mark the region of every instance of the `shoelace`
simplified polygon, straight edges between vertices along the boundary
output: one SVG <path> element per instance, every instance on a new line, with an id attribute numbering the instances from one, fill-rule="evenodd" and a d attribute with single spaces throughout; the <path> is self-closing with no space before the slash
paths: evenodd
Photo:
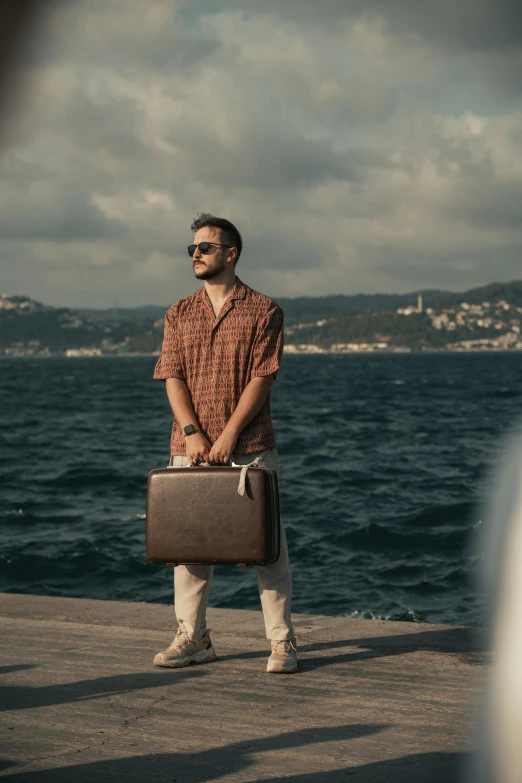
<path id="1" fill-rule="evenodd" d="M 170 648 L 179 648 L 183 646 L 187 643 L 198 643 L 194 640 L 190 639 L 187 632 L 185 628 L 181 626 L 179 626 L 175 637 L 170 646 Z M 207 629 L 206 636 L 211 632 Z"/>
<path id="2" fill-rule="evenodd" d="M 181 647 L 190 641 L 189 637 L 186 630 L 180 626 L 177 631 L 176 635 L 172 642 L 170 646 L 172 648 Z"/>
<path id="3" fill-rule="evenodd" d="M 296 648 L 291 640 L 284 640 L 282 641 L 277 641 L 272 648 L 272 652 L 278 654 L 290 654 L 292 649 L 297 652 L 297 648 Z"/>

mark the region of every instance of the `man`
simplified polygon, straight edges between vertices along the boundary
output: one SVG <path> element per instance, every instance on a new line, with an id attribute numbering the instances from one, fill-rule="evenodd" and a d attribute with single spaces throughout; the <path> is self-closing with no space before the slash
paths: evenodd
<path id="1" fill-rule="evenodd" d="M 194 243 L 188 247 L 196 278 L 205 282 L 196 292 L 175 303 L 166 313 L 163 347 L 153 377 L 165 381 L 167 394 L 174 416 L 170 445 L 172 465 L 226 464 L 231 460 L 237 464 L 248 464 L 258 457 L 265 466 L 279 473 L 277 448 L 270 413 L 270 389 L 279 369 L 283 346 L 283 312 L 273 300 L 243 284 L 234 271 L 242 250 L 242 239 L 234 224 L 204 212 L 193 221 Z M 206 624 L 206 608 L 214 567 L 205 565 L 178 565 L 174 571 L 175 608 L 178 625 L 176 637 L 168 648 L 155 656 L 154 665 L 172 668 L 212 661 L 216 656 Z M 292 579 L 285 534 L 281 528 L 281 555 L 276 563 L 256 568 L 267 637 L 271 642 L 272 651 L 266 667 L 269 672 L 293 672 L 297 670 L 296 644 L 291 619 Z"/>

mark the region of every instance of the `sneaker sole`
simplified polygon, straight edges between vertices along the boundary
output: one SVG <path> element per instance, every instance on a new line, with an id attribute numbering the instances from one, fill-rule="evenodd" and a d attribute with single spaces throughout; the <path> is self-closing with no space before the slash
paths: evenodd
<path id="1" fill-rule="evenodd" d="M 187 657 L 178 661 L 167 662 L 163 663 L 154 661 L 154 665 L 165 668 L 184 668 L 192 663 L 199 664 L 211 662 L 217 658 L 216 653 L 213 647 L 210 647 L 191 656 L 187 656 Z"/>

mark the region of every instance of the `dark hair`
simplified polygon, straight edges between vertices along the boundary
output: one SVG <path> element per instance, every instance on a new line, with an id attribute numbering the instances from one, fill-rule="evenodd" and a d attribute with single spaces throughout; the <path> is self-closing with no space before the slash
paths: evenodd
<path id="1" fill-rule="evenodd" d="M 198 213 L 197 218 L 194 219 L 191 226 L 191 230 L 196 231 L 204 227 L 212 227 L 221 231 L 221 236 L 224 241 L 223 243 L 231 246 L 237 248 L 237 255 L 234 264 L 238 262 L 242 249 L 242 239 L 240 234 L 236 227 L 231 222 L 226 219 L 216 217 L 209 213 Z"/>

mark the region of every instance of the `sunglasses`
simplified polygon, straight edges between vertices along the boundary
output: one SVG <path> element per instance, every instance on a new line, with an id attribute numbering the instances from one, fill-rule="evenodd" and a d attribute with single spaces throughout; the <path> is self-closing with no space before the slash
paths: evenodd
<path id="1" fill-rule="evenodd" d="M 205 255 L 209 253 L 209 249 L 211 245 L 216 245 L 222 247 L 230 248 L 231 246 L 224 245 L 217 243 L 204 241 L 197 244 L 192 244 L 187 247 L 187 250 L 190 257 L 192 258 L 197 247 L 201 254 Z"/>

